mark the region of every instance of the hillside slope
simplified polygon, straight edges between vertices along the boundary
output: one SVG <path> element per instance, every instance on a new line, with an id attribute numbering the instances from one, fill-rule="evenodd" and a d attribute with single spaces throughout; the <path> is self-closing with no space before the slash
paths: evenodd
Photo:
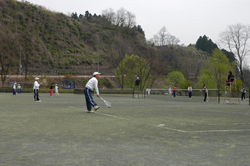
<path id="1" fill-rule="evenodd" d="M 92 15 L 86 11 L 84 16 L 75 18 L 61 13 L 52 12 L 40 6 L 32 4 L 26 1 L 22 2 L 14 0 L 0 0 L 0 22 L 1 30 L 7 29 L 14 33 L 19 35 L 19 42 L 22 49 L 20 52 L 22 56 L 22 63 L 27 64 L 27 74 L 91 74 L 93 70 L 97 70 L 99 63 L 100 70 L 106 74 L 113 74 L 117 65 L 121 61 L 125 54 L 135 54 L 146 57 L 150 54 L 154 54 L 161 58 L 160 62 L 167 64 L 166 70 L 162 70 L 164 75 L 173 70 L 182 70 L 187 78 L 189 73 L 195 72 L 197 75 L 204 62 L 207 58 L 208 54 L 204 52 L 179 46 L 172 47 L 172 46 L 157 47 L 147 44 L 142 28 L 139 26 L 127 27 L 123 25 L 117 26 L 111 24 L 108 20 L 101 16 Z M 10 74 L 18 74 L 18 66 L 13 66 Z M 196 68 L 194 64 L 200 64 Z M 117 62 L 110 62 L 115 59 Z M 25 70 L 23 64 L 23 73 Z M 190 65 L 193 66 L 190 70 Z M 187 61 L 189 62 L 187 66 Z"/>

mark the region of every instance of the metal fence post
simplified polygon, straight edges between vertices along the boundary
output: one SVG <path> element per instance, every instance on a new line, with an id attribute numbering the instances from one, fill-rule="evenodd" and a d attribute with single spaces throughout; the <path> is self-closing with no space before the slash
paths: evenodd
<path id="1" fill-rule="evenodd" d="M 220 104 L 220 89 L 218 89 L 218 104 Z"/>

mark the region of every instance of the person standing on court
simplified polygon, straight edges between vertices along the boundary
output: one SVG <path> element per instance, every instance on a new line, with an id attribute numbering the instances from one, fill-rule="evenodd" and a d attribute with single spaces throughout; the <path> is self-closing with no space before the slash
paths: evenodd
<path id="1" fill-rule="evenodd" d="M 39 98 L 39 94 L 38 93 L 40 85 L 38 82 L 39 80 L 38 76 L 37 78 L 36 76 L 33 88 L 34 92 L 34 96 L 35 102 L 41 102 L 41 100 Z"/>
<path id="2" fill-rule="evenodd" d="M 57 84 L 55 84 L 55 92 L 57 96 L 60 96 L 58 90 L 59 88 Z"/>
<path id="3" fill-rule="evenodd" d="M 208 91 L 205 85 L 206 84 L 202 84 L 203 88 L 202 92 L 204 93 L 204 103 L 206 101 L 208 93 Z M 207 101 L 208 103 L 208 100 Z"/>
<path id="4" fill-rule="evenodd" d="M 190 84 L 188 88 L 189 99 L 192 99 L 192 85 Z"/>
<path id="5" fill-rule="evenodd" d="M 241 94 L 242 92 L 241 100 L 243 100 L 243 98 L 245 102 L 245 98 L 246 91 L 243 85 L 241 87 Z"/>
<path id="6" fill-rule="evenodd" d="M 50 87 L 50 97 L 53 97 L 53 88 L 54 84 L 52 83 Z"/>
<path id="7" fill-rule="evenodd" d="M 18 94 L 21 94 L 21 86 L 22 85 L 18 84 Z"/>
<path id="8" fill-rule="evenodd" d="M 14 82 L 13 87 L 13 95 L 16 96 L 16 89 L 17 87 L 16 82 Z"/>
<path id="9" fill-rule="evenodd" d="M 171 86 L 168 91 L 169 91 L 169 95 L 173 94 L 172 93 Z"/>
<path id="10" fill-rule="evenodd" d="M 97 92 L 97 97 L 100 97 L 98 87 L 98 80 L 100 76 L 101 73 L 97 72 L 95 72 L 94 71 L 93 76 L 87 83 L 84 89 L 84 92 L 86 101 L 87 111 L 88 109 L 87 113 L 93 113 L 92 108 L 93 106 L 95 111 L 100 108 L 95 102 L 93 99 L 92 94 L 92 93 L 95 88 L 96 94 Z"/>
<path id="11" fill-rule="evenodd" d="M 173 86 L 173 96 L 175 99 L 176 95 L 176 88 L 177 87 Z"/>

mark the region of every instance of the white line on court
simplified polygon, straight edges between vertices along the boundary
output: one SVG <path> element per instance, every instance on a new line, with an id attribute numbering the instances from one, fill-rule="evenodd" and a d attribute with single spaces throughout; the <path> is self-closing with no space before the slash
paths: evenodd
<path id="1" fill-rule="evenodd" d="M 210 124 L 206 124 L 209 125 L 213 126 L 214 124 L 214 126 L 219 125 L 250 125 L 250 123 L 214 123 Z"/>
<path id="2" fill-rule="evenodd" d="M 129 119 L 119 117 L 112 115 L 102 113 L 98 112 L 95 112 L 95 113 L 107 116 L 115 118 L 124 120 L 128 120 Z"/>
<path id="3" fill-rule="evenodd" d="M 165 129 L 175 131 L 181 132 L 185 132 L 187 131 L 175 129 L 167 127 L 165 127 L 165 124 L 158 124 L 160 125 L 156 125 L 156 127 L 164 128 Z"/>
<path id="4" fill-rule="evenodd" d="M 98 114 L 110 117 L 116 118 L 117 119 L 128 120 L 128 119 L 120 117 L 114 116 L 115 115 L 106 114 L 98 112 L 95 112 L 95 114 Z M 81 109 L 76 107 L 70 106 L 68 107 L 79 110 L 83 110 Z"/>
<path id="5" fill-rule="evenodd" d="M 195 131 L 193 132 L 202 133 L 206 133 L 219 132 L 239 132 L 246 131 L 250 131 L 250 129 L 239 129 L 235 130 L 209 130 L 199 131 Z M 191 132 L 193 131 L 189 131 L 187 132 Z"/>
<path id="6" fill-rule="evenodd" d="M 168 130 L 180 132 L 185 133 L 191 132 L 202 133 L 206 133 L 221 132 L 237 132 L 250 131 L 250 129 L 242 129 L 228 130 L 208 130 L 194 131 L 187 131 L 176 129 L 171 128 L 167 127 L 166 128 L 164 124 L 158 124 L 160 125 L 155 125 L 156 127 L 163 128 Z"/>

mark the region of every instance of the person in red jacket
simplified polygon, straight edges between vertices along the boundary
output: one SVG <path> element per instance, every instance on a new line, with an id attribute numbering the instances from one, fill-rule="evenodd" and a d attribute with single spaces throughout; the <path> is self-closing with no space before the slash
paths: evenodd
<path id="1" fill-rule="evenodd" d="M 176 88 L 177 87 L 173 86 L 173 97 L 177 96 L 176 95 Z"/>
<path id="2" fill-rule="evenodd" d="M 53 97 L 53 88 L 54 84 L 52 83 L 50 87 L 50 97 Z"/>

